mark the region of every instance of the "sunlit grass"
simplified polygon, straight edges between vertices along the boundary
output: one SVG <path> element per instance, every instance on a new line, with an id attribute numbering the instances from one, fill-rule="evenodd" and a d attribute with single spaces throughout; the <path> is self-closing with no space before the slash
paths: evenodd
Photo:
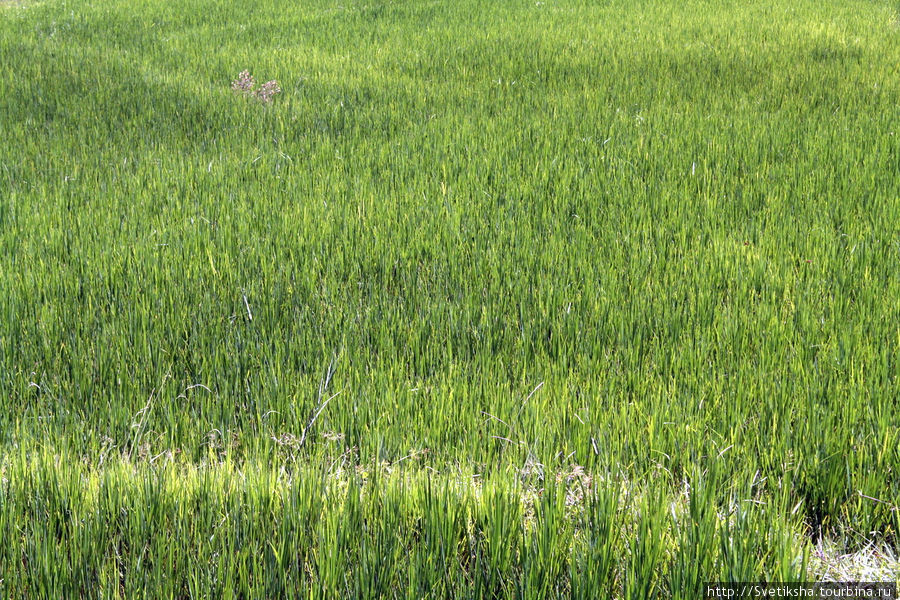
<path id="1" fill-rule="evenodd" d="M 810 2 L 349 2 L 43 2 L 0 3 L 0 430 L 3 596 L 60 597 L 102 588 L 107 597 L 403 596 L 408 597 L 584 597 L 696 597 L 697 584 L 718 579 L 801 579 L 811 548 L 834 536 L 852 549 L 897 542 L 900 450 L 897 412 L 900 330 L 900 56 L 895 3 L 870 1 Z M 266 103 L 234 93 L 230 84 L 245 70 L 283 90 Z"/>

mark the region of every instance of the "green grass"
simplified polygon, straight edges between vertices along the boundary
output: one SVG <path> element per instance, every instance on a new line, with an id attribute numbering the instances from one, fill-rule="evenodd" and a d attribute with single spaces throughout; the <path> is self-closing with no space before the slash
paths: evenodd
<path id="1" fill-rule="evenodd" d="M 876 0 L 715 2 L 550 0 L 357 2 L 44 0 L 0 3 L 0 532 L 0 595 L 7 597 L 250 598 L 273 597 L 596 597 L 693 597 L 706 580 L 809 580 L 808 553 L 821 538 L 835 538 L 852 550 L 873 541 L 897 546 L 900 529 L 900 30 L 897 3 Z M 277 79 L 284 92 L 267 105 L 232 93 L 230 82 L 246 68 L 260 81 Z"/>

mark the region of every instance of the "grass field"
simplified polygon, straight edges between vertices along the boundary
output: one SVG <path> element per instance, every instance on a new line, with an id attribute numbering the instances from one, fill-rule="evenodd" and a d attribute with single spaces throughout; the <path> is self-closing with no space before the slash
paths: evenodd
<path id="1" fill-rule="evenodd" d="M 806 581 L 831 578 L 822 548 L 845 554 L 876 547 L 877 577 L 897 580 L 900 527 L 900 4 L 874 0 L 624 1 L 144 0 L 21 0 L 0 3 L 0 592 L 3 598 L 699 598 L 704 581 Z M 243 70 L 282 89 L 268 102 L 231 90 Z"/>

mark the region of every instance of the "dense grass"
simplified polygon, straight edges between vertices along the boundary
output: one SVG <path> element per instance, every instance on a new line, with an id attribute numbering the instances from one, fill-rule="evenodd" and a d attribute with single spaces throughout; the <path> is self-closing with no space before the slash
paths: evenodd
<path id="1" fill-rule="evenodd" d="M 872 538 L 896 544 L 900 527 L 900 393 L 900 9 L 891 2 L 516 1 L 292 2 L 47 1 L 0 4 L 0 533 L 0 588 L 3 596 L 206 597 L 334 597 L 596 597 L 693 597 L 703 580 L 803 579 L 808 548 L 824 534 L 857 546 Z M 284 88 L 270 105 L 235 95 L 229 84 L 243 69 Z"/>

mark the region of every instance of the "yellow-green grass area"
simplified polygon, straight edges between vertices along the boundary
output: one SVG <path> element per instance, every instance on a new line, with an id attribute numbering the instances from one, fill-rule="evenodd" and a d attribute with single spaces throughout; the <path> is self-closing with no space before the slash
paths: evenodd
<path id="1" fill-rule="evenodd" d="M 0 4 L 0 594 L 12 598 L 698 598 L 705 582 L 822 580 L 849 577 L 896 580 L 900 522 L 900 5 L 879 0 L 407 1 L 45 0 Z M 243 70 L 282 89 L 269 102 L 231 89 Z"/>

